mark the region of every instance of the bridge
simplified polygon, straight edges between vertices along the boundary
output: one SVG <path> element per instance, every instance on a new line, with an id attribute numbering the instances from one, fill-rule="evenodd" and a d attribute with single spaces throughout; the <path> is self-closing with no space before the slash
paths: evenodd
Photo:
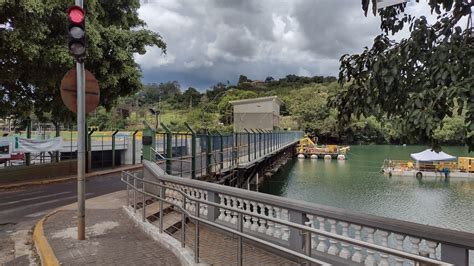
<path id="1" fill-rule="evenodd" d="M 190 179 L 194 179 L 212 181 L 216 183 L 239 187 L 254 187 L 263 180 L 265 173 L 275 172 L 277 167 L 284 163 L 279 160 L 286 156 L 293 157 L 296 143 L 304 136 L 302 131 L 281 131 L 247 130 L 244 132 L 224 134 L 217 131 L 198 134 L 187 124 L 188 132 L 172 132 L 166 125 L 162 125 L 166 132 L 156 132 L 145 123 L 142 140 L 144 159 L 155 162 L 163 168 L 168 174 Z"/>

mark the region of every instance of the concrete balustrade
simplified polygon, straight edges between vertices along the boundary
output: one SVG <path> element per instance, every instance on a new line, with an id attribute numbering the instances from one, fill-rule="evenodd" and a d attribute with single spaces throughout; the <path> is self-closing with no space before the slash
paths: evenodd
<path id="1" fill-rule="evenodd" d="M 168 175 L 155 163 L 144 161 L 144 180 L 159 183 L 180 191 L 189 196 L 185 201 L 191 205 L 190 210 L 196 206 L 191 199 L 205 201 L 200 203 L 200 215 L 209 221 L 226 227 L 235 229 L 239 227 L 239 216 L 244 233 L 303 254 L 310 254 L 313 258 L 335 264 L 350 264 L 359 263 L 367 265 L 414 265 L 417 260 L 423 257 L 434 259 L 427 262 L 436 264 L 451 263 L 457 265 L 469 265 L 469 250 L 474 250 L 474 234 L 435 227 L 355 212 L 241 189 Z M 183 196 L 174 190 L 165 189 L 166 199 L 177 204 L 182 204 Z M 146 186 L 146 192 L 159 196 L 159 189 L 152 186 Z M 304 228 L 310 229 L 305 232 Z"/>

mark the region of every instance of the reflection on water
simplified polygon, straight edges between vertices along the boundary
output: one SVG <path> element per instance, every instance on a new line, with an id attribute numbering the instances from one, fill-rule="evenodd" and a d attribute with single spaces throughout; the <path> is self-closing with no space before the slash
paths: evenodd
<path id="1" fill-rule="evenodd" d="M 260 189 L 261 192 L 333 206 L 392 218 L 460 230 L 474 232 L 474 180 L 452 178 L 447 181 L 440 178 L 430 178 L 424 177 L 421 181 L 411 177 L 386 177 L 379 172 L 384 158 L 399 159 L 408 159 L 410 153 L 421 151 L 426 148 L 421 146 L 410 146 L 406 147 L 383 145 L 352 146 L 347 161 L 333 161 L 302 159 L 296 159 L 288 164 L 271 179 L 266 181 Z M 473 152 L 469 155 L 464 147 L 449 147 L 445 151 L 457 156 L 474 156 Z"/>

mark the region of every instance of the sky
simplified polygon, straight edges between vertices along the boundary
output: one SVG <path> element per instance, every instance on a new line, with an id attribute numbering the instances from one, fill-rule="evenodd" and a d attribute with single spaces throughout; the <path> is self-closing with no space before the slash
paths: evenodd
<path id="1" fill-rule="evenodd" d="M 364 16 L 360 0 L 198 0 L 142 0 L 142 5 L 138 11 L 140 18 L 145 21 L 149 29 L 159 33 L 167 44 L 167 53 L 163 54 L 161 50 L 155 47 L 148 47 L 146 55 L 136 55 L 136 60 L 143 71 L 143 83 L 178 81 L 184 90 L 191 86 L 203 91 L 218 82 L 235 84 L 242 73 L 252 80 L 263 80 L 270 75 L 276 79 L 292 74 L 307 76 L 338 76 L 339 60 L 343 54 L 359 53 L 367 46 L 371 46 L 374 37 L 380 33 L 380 18 L 372 15 Z M 407 12 L 417 15 L 430 15 L 427 4 L 422 1 L 420 4 L 408 4 Z M 395 38 L 402 38 L 408 35 L 406 31 Z"/>

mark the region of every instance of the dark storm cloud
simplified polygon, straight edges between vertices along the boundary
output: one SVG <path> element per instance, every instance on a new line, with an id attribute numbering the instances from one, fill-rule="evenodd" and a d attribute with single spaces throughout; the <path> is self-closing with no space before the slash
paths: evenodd
<path id="1" fill-rule="evenodd" d="M 268 0 L 204 0 L 200 1 L 184 0 L 148 0 L 139 10 L 140 15 L 145 21 L 150 29 L 159 32 L 163 37 L 168 46 L 168 53 L 164 56 L 159 49 L 150 48 L 145 56 L 137 56 L 137 60 L 144 72 L 144 82 L 163 82 L 173 80 L 179 81 L 184 87 L 191 86 L 204 89 L 216 83 L 229 81 L 234 84 L 241 73 L 252 79 L 264 79 L 268 76 L 279 78 L 288 74 L 309 75 L 337 75 L 340 56 L 345 53 L 360 52 L 364 46 L 368 46 L 379 31 L 379 19 L 372 16 L 364 17 L 359 0 L 296 0 L 290 1 Z"/>
<path id="2" fill-rule="evenodd" d="M 360 1 L 354 0 L 339 0 L 337 1 L 304 1 L 296 5 L 294 14 L 301 26 L 301 29 L 308 41 L 304 48 L 309 49 L 322 57 L 335 58 L 339 58 L 342 54 L 360 51 L 362 47 L 367 46 L 370 42 L 379 32 L 377 24 L 378 19 L 370 15 L 366 17 L 362 14 Z"/>

